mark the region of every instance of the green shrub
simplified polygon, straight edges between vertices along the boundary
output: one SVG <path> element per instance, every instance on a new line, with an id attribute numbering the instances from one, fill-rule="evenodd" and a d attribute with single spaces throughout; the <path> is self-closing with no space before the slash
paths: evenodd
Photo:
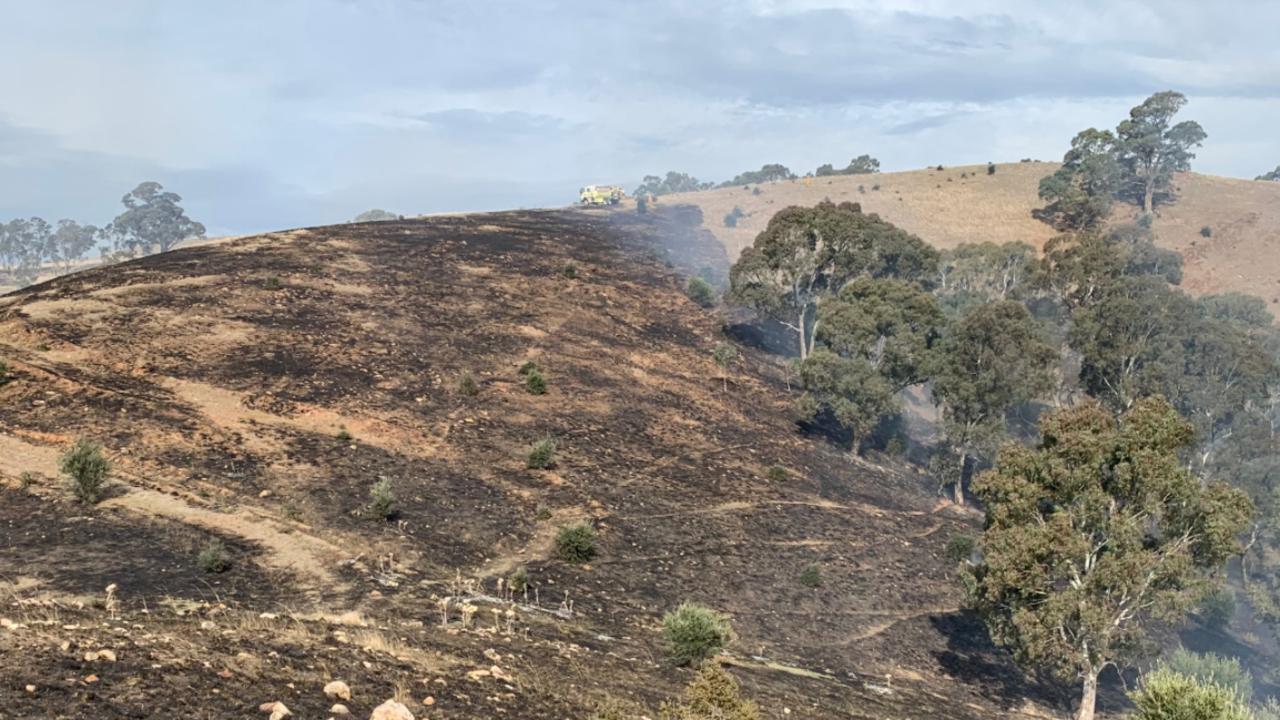
<path id="1" fill-rule="evenodd" d="M 762 194 L 762 193 L 761 189 L 757 186 L 758 187 L 753 187 L 751 191 L 753 196 L 758 196 Z"/>
<path id="2" fill-rule="evenodd" d="M 1136 708 L 1132 720 L 1251 720 L 1251 714 L 1246 704 L 1229 689 L 1220 685 L 1201 682 L 1192 677 L 1163 668 L 1159 668 L 1144 677 L 1141 687 L 1129 696 Z"/>
<path id="3" fill-rule="evenodd" d="M 530 394 L 537 395 L 541 395 L 547 393 L 547 382 L 539 369 L 533 369 L 525 375 L 525 388 Z"/>
<path id="4" fill-rule="evenodd" d="M 282 289 L 282 283 L 280 278 L 275 275 L 271 275 L 264 281 L 264 287 L 268 290 L 274 291 Z"/>
<path id="5" fill-rule="evenodd" d="M 726 215 L 723 220 L 725 227 L 733 228 L 737 226 L 737 223 L 740 218 L 745 216 L 745 212 L 740 207 L 736 206 Z"/>
<path id="6" fill-rule="evenodd" d="M 760 720 L 761 715 L 755 703 L 742 697 L 738 683 L 726 670 L 712 662 L 703 667 L 686 689 L 681 704 L 665 703 L 660 707 L 660 720 Z"/>
<path id="7" fill-rule="evenodd" d="M 346 444 L 350 443 L 353 439 L 353 437 L 349 431 L 343 426 L 341 426 L 335 437 L 340 442 Z"/>
<path id="8" fill-rule="evenodd" d="M 542 372 L 540 367 L 534 360 L 530 360 L 522 364 L 517 373 L 521 376 L 527 376 L 531 373 L 536 372 Z"/>
<path id="9" fill-rule="evenodd" d="M 1228 625 L 1236 610 L 1236 604 L 1234 592 L 1226 587 L 1219 587 L 1207 594 L 1201 601 L 1199 608 L 1199 614 L 1204 625 L 1212 629 L 1219 630 Z"/>
<path id="10" fill-rule="evenodd" d="M 513 593 L 522 593 L 529 587 L 529 576 L 526 568 L 522 566 L 511 573 L 507 579 L 507 585 Z"/>
<path id="11" fill-rule="evenodd" d="M 8 364 L 2 360 L 0 360 L 0 387 L 11 380 L 10 369 Z"/>
<path id="12" fill-rule="evenodd" d="M 879 191 L 881 188 L 880 184 L 877 183 L 872 186 L 872 191 Z"/>
<path id="13" fill-rule="evenodd" d="M 800 574 L 800 581 L 802 585 L 811 588 L 816 588 L 822 586 L 821 566 L 817 563 L 811 563 L 804 568 Z"/>
<path id="14" fill-rule="evenodd" d="M 952 562 L 956 563 L 968 560 L 971 556 L 975 547 L 975 541 L 973 537 L 968 535 L 956 535 L 949 540 L 946 546 L 944 553 L 945 557 Z"/>
<path id="15" fill-rule="evenodd" d="M 578 271 L 576 265 L 570 261 L 563 267 L 562 272 L 563 276 L 570 279 L 575 279 L 578 275 Z"/>
<path id="16" fill-rule="evenodd" d="M 773 465 L 766 469 L 765 476 L 768 481 L 779 482 L 786 480 L 788 476 L 788 471 L 783 467 L 779 465 Z"/>
<path id="17" fill-rule="evenodd" d="M 694 277 L 689 280 L 686 289 L 686 293 L 690 299 L 699 305 L 705 308 L 709 308 L 714 306 L 716 302 L 716 292 L 713 286 L 705 280 L 699 277 Z"/>
<path id="18" fill-rule="evenodd" d="M 20 488 L 25 490 L 33 486 L 36 482 L 36 475 L 30 471 L 25 471 L 20 474 L 19 479 Z"/>
<path id="19" fill-rule="evenodd" d="M 996 174 L 997 168 L 995 164 L 989 162 L 986 169 L 987 175 L 992 175 Z"/>
<path id="20" fill-rule="evenodd" d="M 215 574 L 225 572 L 231 565 L 226 548 L 222 541 L 218 539 L 211 539 L 197 556 L 197 564 L 206 573 Z"/>
<path id="21" fill-rule="evenodd" d="M 547 469 L 555 466 L 556 462 L 555 457 L 557 445 L 553 438 L 545 438 L 533 444 L 528 452 L 526 465 L 527 469 Z"/>
<path id="22" fill-rule="evenodd" d="M 1209 226 L 1203 226 L 1200 230 L 1200 235 L 1206 238 L 1210 238 L 1212 235 L 1212 228 Z"/>
<path id="23" fill-rule="evenodd" d="M 375 519 L 388 520 L 395 518 L 398 513 L 397 504 L 397 498 L 392 488 L 390 480 L 383 477 L 370 488 L 370 502 L 367 509 L 368 516 Z"/>
<path id="24" fill-rule="evenodd" d="M 77 440 L 71 449 L 61 457 L 60 470 L 71 479 L 73 492 L 80 501 L 89 504 L 97 503 L 100 499 L 110 471 L 110 464 L 104 456 L 100 446 L 86 439 L 82 438 Z"/>
<path id="25" fill-rule="evenodd" d="M 664 616 L 663 627 L 671 658 L 679 665 L 699 664 L 704 660 L 715 655 L 735 639 L 729 619 L 726 615 L 696 603 L 686 602 Z"/>
<path id="26" fill-rule="evenodd" d="M 647 214 L 648 210 L 648 198 L 644 195 L 637 196 L 636 204 L 637 212 L 640 214 Z"/>
<path id="27" fill-rule="evenodd" d="M 589 562 L 597 554 L 596 541 L 596 533 L 593 527 L 585 523 L 563 527 L 558 533 L 555 540 L 555 551 L 558 558 L 566 562 L 577 563 Z"/>
<path id="28" fill-rule="evenodd" d="M 468 372 L 464 372 L 459 381 L 458 388 L 459 392 L 466 396 L 474 396 L 478 394 L 479 388 L 473 376 Z"/>
<path id="29" fill-rule="evenodd" d="M 1221 656 L 1214 653 L 1197 653 L 1180 647 L 1158 663 L 1156 669 L 1170 672 L 1190 678 L 1202 685 L 1216 685 L 1229 691 L 1238 699 L 1246 703 L 1252 696 L 1252 676 L 1240 663 L 1237 659 Z"/>

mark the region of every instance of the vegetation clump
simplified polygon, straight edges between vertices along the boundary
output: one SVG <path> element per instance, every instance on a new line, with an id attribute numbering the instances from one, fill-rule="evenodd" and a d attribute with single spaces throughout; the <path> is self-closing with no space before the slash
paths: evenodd
<path id="1" fill-rule="evenodd" d="M 820 565 L 817 563 L 810 563 L 804 567 L 799 576 L 800 583 L 806 587 L 811 588 L 816 588 L 821 586 L 823 582 Z"/>
<path id="2" fill-rule="evenodd" d="M 992 175 L 996 174 L 997 170 L 997 166 L 993 163 L 989 162 L 986 169 L 987 175 Z"/>
<path id="3" fill-rule="evenodd" d="M 1233 693 L 1232 689 L 1210 682 L 1203 682 L 1193 677 L 1162 668 L 1147 674 L 1138 690 L 1129 696 L 1137 710 L 1132 716 L 1133 720 L 1253 720 L 1253 715 L 1245 702 Z"/>
<path id="4" fill-rule="evenodd" d="M 367 507 L 367 513 L 369 517 L 385 521 L 393 519 L 398 515 L 397 497 L 388 478 L 381 478 L 370 489 L 370 501 Z"/>
<path id="5" fill-rule="evenodd" d="M 77 499 L 86 504 L 96 504 L 100 499 L 110 471 L 110 464 L 103 454 L 101 446 L 81 437 L 61 458 L 60 471 L 70 478 L 73 492 Z"/>
<path id="6" fill-rule="evenodd" d="M 542 395 L 546 393 L 548 388 L 547 382 L 539 369 L 526 373 L 524 386 L 527 392 L 533 395 Z"/>
<path id="7" fill-rule="evenodd" d="M 686 289 L 686 293 L 688 297 L 700 306 L 705 308 L 709 308 L 714 306 L 716 302 L 716 292 L 713 286 L 703 278 L 698 277 L 694 277 L 689 279 Z"/>
<path id="8" fill-rule="evenodd" d="M 596 541 L 596 531 L 589 524 L 580 523 L 564 527 L 558 533 L 555 540 L 555 548 L 556 556 L 563 561 L 573 563 L 586 563 L 595 557 L 597 552 Z"/>
<path id="9" fill-rule="evenodd" d="M 572 279 L 577 278 L 578 274 L 577 266 L 573 263 L 569 261 L 562 269 L 562 274 L 565 278 Z"/>
<path id="10" fill-rule="evenodd" d="M 1199 232 L 1202 237 L 1209 238 L 1212 236 L 1212 228 L 1206 225 L 1201 228 Z"/>
<path id="11" fill-rule="evenodd" d="M 553 438 L 543 438 L 532 445 L 526 457 L 526 468 L 531 469 L 547 469 L 553 467 L 556 462 L 555 457 L 557 449 L 557 444 Z"/>
<path id="12" fill-rule="evenodd" d="M 231 562 L 226 547 L 220 539 L 215 538 L 209 541 L 197 556 L 197 564 L 205 573 L 216 574 L 224 572 L 230 568 Z"/>
<path id="13" fill-rule="evenodd" d="M 975 540 L 972 536 L 966 535 L 958 535 L 951 538 L 946 545 L 944 552 L 945 557 L 952 562 L 957 563 L 967 561 L 971 557 L 975 547 Z"/>
<path id="14" fill-rule="evenodd" d="M 697 675 L 688 686 L 680 703 L 664 703 L 660 709 L 660 720 L 760 720 L 761 714 L 755 703 L 742 697 L 739 684 L 725 669 L 713 663 L 709 663 L 700 669 Z"/>
<path id="15" fill-rule="evenodd" d="M 696 665 L 718 653 L 736 638 L 728 616 L 697 603 L 685 602 L 663 617 L 664 635 L 668 644 L 670 657 L 678 665 Z"/>
<path id="16" fill-rule="evenodd" d="M 723 220 L 724 226 L 730 228 L 736 228 L 739 219 L 745 216 L 745 212 L 738 206 L 735 206 L 730 212 L 726 214 Z"/>
<path id="17" fill-rule="evenodd" d="M 462 395 L 469 396 L 476 396 L 479 392 L 479 388 L 476 381 L 470 372 L 464 372 L 461 377 L 458 384 L 458 390 Z"/>
<path id="18" fill-rule="evenodd" d="M 1199 608 L 1199 615 L 1203 624 L 1210 629 L 1221 630 L 1229 624 L 1236 611 L 1236 602 L 1234 593 L 1229 587 L 1221 587 L 1211 591 L 1201 600 Z"/>
<path id="19" fill-rule="evenodd" d="M 11 371 L 9 365 L 4 361 L 0 359 L 0 386 L 2 386 L 11 380 Z"/>
<path id="20" fill-rule="evenodd" d="M 523 565 L 512 572 L 507 578 L 507 587 L 514 593 L 523 593 L 529 586 L 530 581 L 527 569 Z"/>
<path id="21" fill-rule="evenodd" d="M 777 465 L 772 465 L 766 469 L 765 476 L 766 479 L 774 482 L 780 482 L 786 480 L 788 477 L 788 471 L 783 466 Z"/>

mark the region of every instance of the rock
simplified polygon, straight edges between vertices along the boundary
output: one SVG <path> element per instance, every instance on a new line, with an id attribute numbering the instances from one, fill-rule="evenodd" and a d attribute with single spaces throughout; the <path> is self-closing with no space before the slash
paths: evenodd
<path id="1" fill-rule="evenodd" d="M 330 682 L 324 686 L 323 691 L 327 698 L 331 700 L 338 700 L 351 701 L 351 691 L 348 685 L 344 682 L 336 680 Z"/>
<path id="2" fill-rule="evenodd" d="M 24 687 L 27 693 L 35 693 L 37 688 L 32 684 L 28 684 Z"/>
<path id="3" fill-rule="evenodd" d="M 487 648 L 483 653 L 486 658 L 495 663 L 501 661 L 502 658 L 500 654 L 491 648 Z"/>
<path id="4" fill-rule="evenodd" d="M 15 622 L 8 618 L 0 618 L 0 627 L 9 630 L 15 630 L 18 626 Z"/>
<path id="5" fill-rule="evenodd" d="M 507 682 L 512 682 L 512 677 L 506 673 L 498 666 L 495 665 L 490 668 L 489 673 L 491 676 L 497 680 Z"/>
<path id="6" fill-rule="evenodd" d="M 329 713 L 334 716 L 344 717 L 350 715 L 350 711 L 344 704 L 335 704 L 330 708 Z"/>
<path id="7" fill-rule="evenodd" d="M 259 494 L 259 498 L 269 498 L 272 494 L 270 490 L 262 490 Z"/>
<path id="8" fill-rule="evenodd" d="M 262 704 L 259 708 L 261 712 L 270 712 L 269 720 L 281 720 L 292 715 L 291 711 L 281 702 L 277 701 Z"/>
<path id="9" fill-rule="evenodd" d="M 436 702 L 434 696 L 428 696 L 423 699 L 422 703 L 426 706 L 433 706 Z"/>
<path id="10" fill-rule="evenodd" d="M 414 720 L 414 715 L 402 704 L 393 700 L 389 700 L 376 708 L 370 716 L 370 720 Z"/>

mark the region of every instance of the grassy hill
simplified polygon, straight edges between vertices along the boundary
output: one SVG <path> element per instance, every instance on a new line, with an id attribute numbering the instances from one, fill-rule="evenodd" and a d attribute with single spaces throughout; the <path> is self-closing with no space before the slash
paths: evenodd
<path id="1" fill-rule="evenodd" d="M 852 460 L 828 442 L 799 434 L 789 415 L 794 397 L 771 359 L 751 354 L 723 382 L 712 356 L 722 321 L 683 296 L 681 279 L 659 259 L 677 245 L 687 266 L 723 263 L 723 250 L 675 207 L 645 216 L 567 211 L 519 212 L 318 228 L 228 240 L 66 276 L 0 298 L 0 355 L 12 372 L 0 390 L 0 643 L 0 715 L 80 717 L 265 717 L 258 705 L 281 701 L 299 717 L 326 717 L 325 682 L 337 678 L 351 685 L 354 717 L 393 696 L 432 718 L 589 718 L 592 704 L 609 697 L 653 711 L 692 677 L 668 663 L 660 629 L 662 614 L 689 599 L 731 613 L 739 639 L 724 659 L 768 717 L 933 718 L 1039 717 L 1043 689 L 1026 683 L 959 603 L 945 547 L 951 537 L 976 530 L 977 517 L 939 503 L 929 480 L 904 466 Z M 75 503 L 58 471 L 58 456 L 76 436 L 101 442 L 115 467 L 110 497 L 93 508 Z M 581 521 L 595 526 L 600 554 L 586 565 L 557 560 L 553 540 L 561 528 Z M 369 517 L 370 489 L 388 481 L 398 501 L 394 519 Z M 206 574 L 196 559 L 214 538 L 229 548 L 230 570 Z M 546 437 L 558 444 L 553 468 L 528 469 L 528 448 Z M 545 395 L 527 393 L 519 369 L 532 360 L 549 384 Z M 531 589 L 512 594 L 503 582 L 523 567 Z M 814 563 L 820 570 L 816 587 L 799 578 Z M 764 201 L 800 189 L 771 185 Z M 462 624 L 463 606 L 477 608 L 469 627 Z"/>
<path id="2" fill-rule="evenodd" d="M 865 211 L 877 213 L 938 247 L 949 248 L 965 242 L 1026 242 L 1038 248 L 1055 234 L 1052 228 L 1031 217 L 1032 210 L 1044 206 L 1037 194 L 1039 180 L 1057 168 L 1056 163 L 1030 162 L 997 165 L 997 173 L 988 176 L 985 164 L 868 175 L 828 177 L 760 185 L 760 195 L 739 186 L 672 196 L 662 201 L 695 204 L 704 210 L 707 226 L 734 257 L 763 229 L 775 211 L 792 204 L 812 205 L 824 199 L 860 202 Z M 1175 179 L 1180 195 L 1175 203 L 1158 208 L 1154 226 L 1158 245 L 1181 252 L 1185 259 L 1185 289 L 1196 294 L 1238 291 L 1263 297 L 1270 305 L 1280 304 L 1280 183 L 1243 180 L 1185 173 Z M 723 227 L 722 219 L 737 205 L 746 213 L 735 228 Z M 1119 205 L 1114 220 L 1131 219 L 1134 210 Z M 1200 234 L 1208 226 L 1210 237 Z"/>

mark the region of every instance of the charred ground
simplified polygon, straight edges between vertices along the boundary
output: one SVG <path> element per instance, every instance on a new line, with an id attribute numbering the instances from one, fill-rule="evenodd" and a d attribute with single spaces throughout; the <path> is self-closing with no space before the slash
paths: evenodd
<path id="1" fill-rule="evenodd" d="M 690 679 L 665 659 L 659 626 L 661 614 L 688 599 L 731 613 L 739 638 L 728 659 L 768 717 L 963 718 L 1034 715 L 1037 696 L 962 611 L 943 547 L 952 535 L 974 530 L 975 518 L 938 504 L 929 480 L 903 467 L 858 461 L 795 429 L 785 378 L 767 357 L 748 353 L 724 389 L 710 350 L 723 339 L 720 319 L 684 297 L 682 273 L 725 269 L 723 247 L 699 228 L 697 211 L 667 207 L 648 216 L 566 211 L 518 212 L 314 228 L 195 247 L 65 277 L 0 298 L 0 351 L 14 378 L 0 388 L 0 532 L 1 614 L 22 626 L 0 631 L 0 717 L 243 717 L 278 699 L 305 718 L 326 712 L 322 684 L 335 677 L 352 684 L 357 717 L 394 694 L 435 718 L 587 718 L 592 704 L 608 696 L 653 709 Z M 116 468 L 113 496 L 94 509 L 74 504 L 56 470 L 58 453 L 77 436 L 102 442 Z M 554 560 L 551 543 L 558 528 L 582 520 L 598 529 L 600 556 L 585 567 Z M 494 630 L 497 580 L 524 566 L 535 588 L 515 607 L 514 634 Z M 474 628 L 441 627 L 439 598 L 468 595 L 480 609 Z M 211 576 L 196 568 L 195 553 L 215 536 L 231 547 L 232 570 Z M 390 523 L 365 516 L 371 485 L 389 479 L 400 511 Z M 554 468 L 526 470 L 528 446 L 548 436 L 559 444 Z M 517 369 L 531 359 L 542 368 L 550 388 L 544 396 L 527 393 Z M 815 561 L 823 568 L 817 589 L 799 582 L 800 571 Z M 113 649 L 118 662 L 87 661 L 84 653 Z M 107 607 L 101 590 L 119 585 L 119 607 Z M 476 380 L 475 396 L 459 390 L 466 373 Z M 786 480 L 766 479 L 773 465 L 786 468 Z"/>

